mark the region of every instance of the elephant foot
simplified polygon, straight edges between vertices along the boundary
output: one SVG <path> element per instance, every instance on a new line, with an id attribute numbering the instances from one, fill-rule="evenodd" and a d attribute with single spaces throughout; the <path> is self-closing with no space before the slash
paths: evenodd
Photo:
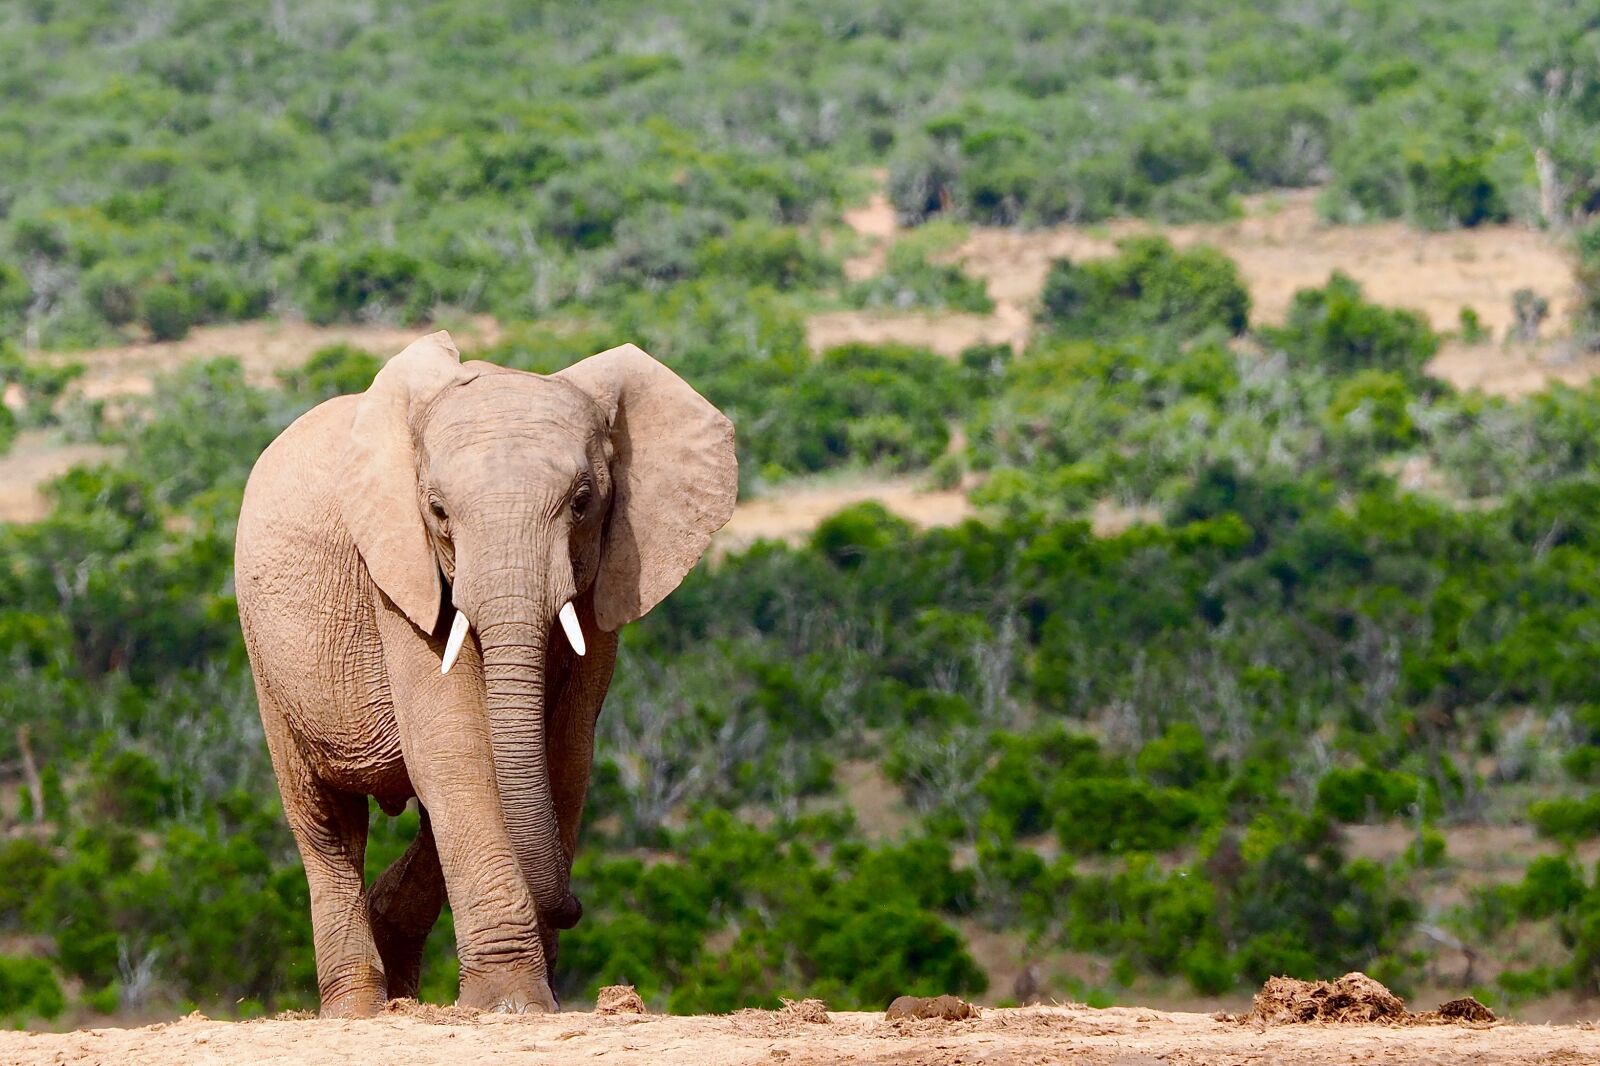
<path id="1" fill-rule="evenodd" d="M 458 1006 L 495 1013 L 523 1014 L 557 1013 L 559 1006 L 548 984 L 542 977 L 527 973 L 474 977 L 463 975 Z"/>
<path id="2" fill-rule="evenodd" d="M 323 996 L 321 1000 L 320 1018 L 327 1019 L 367 1018 L 376 1016 L 383 1008 L 387 1000 L 385 989 L 380 988 L 360 988 L 329 996 Z"/>

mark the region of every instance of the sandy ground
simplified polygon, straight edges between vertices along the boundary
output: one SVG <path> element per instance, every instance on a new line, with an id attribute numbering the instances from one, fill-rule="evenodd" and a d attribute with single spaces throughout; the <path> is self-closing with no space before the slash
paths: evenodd
<path id="1" fill-rule="evenodd" d="M 846 340 L 892 339 L 925 344 L 952 354 L 974 340 L 1025 342 L 1031 311 L 1054 258 L 1081 260 L 1113 254 L 1119 240 L 1142 233 L 1161 232 L 1181 248 L 1202 243 L 1218 248 L 1236 262 L 1252 295 L 1254 323 L 1281 323 L 1297 289 L 1322 285 L 1335 269 L 1353 276 L 1374 302 L 1419 310 L 1441 331 L 1456 330 L 1461 307 L 1470 306 L 1498 339 L 1512 322 L 1512 293 L 1526 287 L 1550 300 L 1549 326 L 1556 327 L 1567 318 L 1575 295 L 1571 262 L 1547 234 L 1517 225 L 1494 225 L 1444 232 L 1419 232 L 1394 221 L 1358 226 L 1327 226 L 1315 216 L 1315 190 L 1291 190 L 1245 198 L 1243 218 L 1223 223 L 1158 226 L 1141 220 L 1121 219 L 1094 226 L 1063 226 L 1032 230 L 973 226 L 966 240 L 946 257 L 985 282 L 997 308 L 993 316 L 839 312 L 816 316 L 809 327 L 812 344 L 820 348 Z M 850 278 L 866 277 L 881 269 L 886 247 L 897 235 L 892 206 L 880 193 L 844 216 L 868 248 L 845 266 Z"/>
<path id="2" fill-rule="evenodd" d="M 10 450 L 0 456 L 0 521 L 36 521 L 48 512 L 47 502 L 39 486 L 79 465 L 87 465 L 115 458 L 120 453 L 118 448 L 88 443 L 63 444 L 49 431 L 25 431 L 14 441 Z"/>
<path id="3" fill-rule="evenodd" d="M 1034 1007 L 984 1010 L 975 1021 L 884 1021 L 882 1014 L 833 1013 L 825 1023 L 805 1022 L 778 1012 L 747 1012 L 721 1017 L 607 1016 L 574 1013 L 537 1017 L 468 1016 L 451 1010 L 421 1008 L 365 1021 L 297 1021 L 219 1022 L 196 1017 L 139 1029 L 101 1029 L 60 1034 L 0 1033 L 0 1060 L 13 1066 L 205 1066 L 248 1063 L 409 1064 L 589 1062 L 708 1066 L 754 1063 L 794 1065 L 847 1062 L 910 1064 L 1035 1064 L 1068 1062 L 1085 1066 L 1267 1066 L 1280 1063 L 1315 1064 L 1591 1064 L 1600 1062 L 1600 1032 L 1592 1027 L 1553 1027 L 1500 1024 L 1485 1028 L 1457 1026 L 1303 1025 L 1262 1028 L 1205 1014 L 1166 1013 L 1133 1008 Z"/>
<path id="4" fill-rule="evenodd" d="M 422 330 L 410 327 L 355 325 L 321 327 L 297 321 L 260 320 L 248 322 L 197 327 L 182 340 L 170 342 L 149 342 L 44 356 L 57 361 L 81 363 L 86 369 L 77 389 L 90 400 L 151 393 L 154 376 L 192 361 L 230 355 L 241 360 L 249 380 L 258 385 L 275 384 L 277 371 L 298 367 L 318 349 L 337 344 L 348 344 L 383 356 L 392 355 L 413 341 Z M 494 343 L 500 334 L 493 318 L 481 316 L 449 327 L 465 349 Z"/>
<path id="5" fill-rule="evenodd" d="M 798 542 L 827 517 L 852 504 L 875 499 L 887 509 L 920 528 L 954 524 L 975 513 L 963 490 L 928 490 L 913 478 L 884 478 L 805 486 L 740 502 L 731 520 L 717 535 L 713 546 L 718 553 L 738 551 L 761 539 Z"/>

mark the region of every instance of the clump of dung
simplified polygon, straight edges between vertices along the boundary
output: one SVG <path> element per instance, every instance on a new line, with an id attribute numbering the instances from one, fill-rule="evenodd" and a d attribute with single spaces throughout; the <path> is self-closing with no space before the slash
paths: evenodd
<path id="1" fill-rule="evenodd" d="M 942 995 L 933 997 L 900 996 L 891 1003 L 885 1013 L 885 1020 L 916 1019 L 963 1020 L 978 1017 L 978 1011 L 973 1005 L 955 996 Z"/>
<path id="2" fill-rule="evenodd" d="M 1471 1025 L 1486 1025 L 1494 1023 L 1499 1020 L 1492 1010 L 1473 997 L 1467 996 L 1448 1001 L 1435 1010 L 1414 1016 L 1419 1023 L 1449 1023 Z"/>
<path id="3" fill-rule="evenodd" d="M 627 1014 L 641 1015 L 646 1013 L 646 1006 L 633 985 L 615 985 L 602 988 L 598 992 L 595 1010 L 596 1014 L 616 1015 Z"/>
<path id="4" fill-rule="evenodd" d="M 1309 982 L 1286 977 L 1270 977 L 1256 996 L 1249 1020 L 1265 1026 L 1317 1022 L 1348 1023 L 1404 1022 L 1409 1019 L 1404 1002 L 1381 983 L 1360 972 L 1352 972 L 1332 982 L 1322 981 Z"/>
<path id="5" fill-rule="evenodd" d="M 826 1004 L 821 999 L 809 998 L 797 1001 L 782 999 L 782 1009 L 777 1013 L 783 1018 L 807 1023 L 820 1024 L 830 1023 Z"/>

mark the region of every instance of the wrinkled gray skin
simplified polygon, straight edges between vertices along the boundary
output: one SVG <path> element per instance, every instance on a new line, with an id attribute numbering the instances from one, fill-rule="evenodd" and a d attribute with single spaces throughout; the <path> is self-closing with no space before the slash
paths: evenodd
<path id="1" fill-rule="evenodd" d="M 602 353 L 548 378 L 475 362 L 463 364 L 447 333 L 420 339 L 388 363 L 365 394 L 332 399 L 304 415 L 262 454 L 247 485 L 237 535 L 236 580 L 240 616 L 285 813 L 303 857 L 310 893 L 319 986 L 324 1016 L 368 1015 L 389 999 L 417 994 L 423 943 L 448 894 L 456 921 L 463 1006 L 519 1012 L 557 1009 L 550 985 L 557 929 L 573 926 L 582 912 L 568 885 L 592 758 L 595 721 L 613 672 L 618 627 L 642 615 L 676 587 L 732 512 L 737 482 L 731 423 L 680 379 L 632 344 Z M 415 795 L 424 814 L 417 840 L 369 889 L 362 884 L 369 796 L 394 815 Z M 441 655 L 458 609 L 473 625 L 453 668 L 441 674 Z M 577 656 L 555 620 L 570 600 L 587 642 L 587 655 Z"/>

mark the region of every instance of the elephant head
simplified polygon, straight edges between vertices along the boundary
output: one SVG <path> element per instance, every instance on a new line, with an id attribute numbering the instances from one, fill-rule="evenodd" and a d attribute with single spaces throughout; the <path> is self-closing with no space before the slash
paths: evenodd
<path id="1" fill-rule="evenodd" d="M 445 587 L 455 610 L 440 669 L 448 671 L 469 630 L 477 633 L 496 775 L 506 829 L 538 910 L 557 929 L 577 920 L 546 763 L 547 677 L 552 662 L 573 663 L 560 641 L 585 654 L 584 622 L 610 632 L 643 615 L 679 584 L 734 509 L 737 475 L 732 423 L 679 377 L 631 343 L 596 355 L 550 377 L 477 362 L 462 363 L 448 334 L 440 332 L 417 341 L 385 365 L 358 403 L 350 435 L 340 512 L 372 579 L 389 601 L 425 633 L 443 629 Z"/>

